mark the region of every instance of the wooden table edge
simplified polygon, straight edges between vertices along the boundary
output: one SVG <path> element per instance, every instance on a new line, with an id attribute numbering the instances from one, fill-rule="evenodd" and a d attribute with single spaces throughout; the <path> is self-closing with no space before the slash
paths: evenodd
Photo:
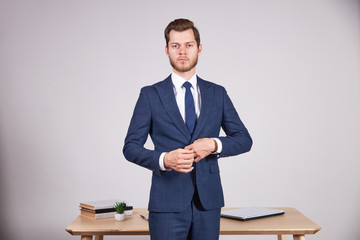
<path id="1" fill-rule="evenodd" d="M 220 235 L 301 235 L 314 234 L 321 230 L 321 227 L 310 230 L 291 230 L 293 231 L 285 230 L 277 230 L 269 231 L 271 230 L 265 231 L 258 232 L 260 231 L 258 230 L 242 230 L 240 231 L 235 229 L 233 230 L 229 229 L 231 230 L 221 231 L 220 229 Z"/>
<path id="2" fill-rule="evenodd" d="M 309 229 L 285 230 L 278 229 L 276 230 L 269 230 L 260 232 L 256 229 L 252 229 L 246 230 L 242 229 L 241 231 L 234 229 L 220 230 L 220 235 L 299 235 L 314 234 L 321 230 L 321 227 L 316 224 L 317 228 Z M 64 229 L 71 235 L 120 235 L 149 235 L 149 230 L 136 230 L 121 232 L 123 231 L 102 231 L 74 230 L 68 228 L 71 224 Z M 291 209 L 295 210 L 299 212 L 296 208 L 290 207 L 274 207 L 272 208 L 285 210 L 287 209 Z M 229 208 L 223 208 L 226 209 L 233 209 L 233 207 Z M 308 218 L 305 215 L 303 216 Z M 309 220 L 312 222 L 312 220 L 308 219 Z"/>
<path id="3" fill-rule="evenodd" d="M 137 230 L 131 231 L 126 231 L 123 235 L 121 231 L 110 231 L 106 232 L 102 231 L 71 231 L 70 229 L 70 231 L 66 229 L 67 232 L 74 236 L 83 235 L 87 235 L 85 236 L 92 235 L 116 235 L 120 236 L 135 235 L 149 235 L 149 231 L 135 231 Z"/>
<path id="4" fill-rule="evenodd" d="M 317 228 L 313 229 L 315 230 L 302 230 L 290 231 L 286 230 L 266 231 L 262 231 L 260 234 L 258 230 L 249 230 L 247 231 L 241 230 L 241 232 L 235 229 L 233 230 L 220 231 L 220 235 L 240 235 L 238 234 L 245 235 L 301 235 L 314 234 L 321 230 L 321 227 Z M 70 234 L 73 235 L 122 235 L 120 231 L 110 231 L 106 232 L 102 231 L 98 232 L 99 231 L 74 231 L 66 228 L 65 230 Z M 149 235 L 149 231 L 127 231 L 125 235 Z"/>

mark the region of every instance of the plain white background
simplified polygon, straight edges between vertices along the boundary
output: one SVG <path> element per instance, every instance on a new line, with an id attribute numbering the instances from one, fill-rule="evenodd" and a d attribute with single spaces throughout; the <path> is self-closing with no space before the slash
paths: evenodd
<path id="1" fill-rule="evenodd" d="M 38 0 L 20 1 L 0 0 L 0 217 L 1 239 L 80 239 L 65 232 L 65 228 L 79 213 L 78 206 L 80 201 L 119 198 L 132 202 L 135 207 L 147 207 L 151 172 L 126 161 L 121 152 L 131 115 L 141 87 L 164 79 L 172 71 L 164 50 L 163 30 L 171 20 L 181 17 L 192 19 L 200 31 L 203 45 L 203 52 L 200 57 L 197 72 L 203 78 L 217 83 L 225 87 L 254 140 L 253 151 L 243 155 L 219 160 L 226 202 L 226 206 L 282 206 L 295 207 L 322 227 L 321 232 L 306 238 L 320 240 L 359 239 L 360 207 L 360 124 L 360 39 L 359 2 L 354 0 L 194 1 L 98 1 L 86 0 L 46 1 Z M 253 237 L 220 236 L 220 239 L 275 239 L 275 236 Z M 128 239 L 150 239 L 145 236 Z"/>

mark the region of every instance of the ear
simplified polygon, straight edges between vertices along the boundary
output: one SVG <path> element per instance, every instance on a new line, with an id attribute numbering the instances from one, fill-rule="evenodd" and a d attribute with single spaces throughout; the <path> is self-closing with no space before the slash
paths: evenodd
<path id="1" fill-rule="evenodd" d="M 199 56 L 202 50 L 202 44 L 200 44 L 198 48 L 198 56 Z"/>
<path id="2" fill-rule="evenodd" d="M 167 56 L 169 56 L 168 49 L 167 45 L 166 47 L 165 45 L 165 52 Z"/>

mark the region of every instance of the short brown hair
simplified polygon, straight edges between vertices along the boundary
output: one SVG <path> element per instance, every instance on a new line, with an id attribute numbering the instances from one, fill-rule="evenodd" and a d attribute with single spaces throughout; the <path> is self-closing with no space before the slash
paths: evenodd
<path id="1" fill-rule="evenodd" d="M 174 21 L 170 22 L 166 28 L 165 27 L 164 33 L 166 41 L 166 46 L 168 46 L 169 39 L 169 35 L 171 31 L 172 30 L 180 32 L 187 31 L 185 30 L 191 29 L 193 30 L 195 39 L 198 47 L 199 47 L 200 43 L 200 36 L 199 32 L 196 27 L 195 27 L 193 22 L 187 19 L 175 19 Z"/>

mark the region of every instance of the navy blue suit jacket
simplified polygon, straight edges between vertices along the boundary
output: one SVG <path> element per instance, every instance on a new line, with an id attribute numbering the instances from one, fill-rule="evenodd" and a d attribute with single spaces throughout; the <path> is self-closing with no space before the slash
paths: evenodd
<path id="1" fill-rule="evenodd" d="M 218 158 L 237 155 L 249 151 L 252 145 L 252 140 L 247 130 L 241 121 L 226 91 L 222 86 L 197 78 L 198 85 L 200 89 L 201 101 L 201 110 L 193 136 L 189 133 L 180 113 L 175 99 L 171 76 L 153 85 L 142 88 L 131 121 L 125 141 L 123 152 L 127 160 L 153 171 L 148 211 L 161 212 L 179 212 L 184 210 L 190 203 L 193 197 L 196 186 L 202 206 L 207 210 L 224 207 L 224 200 L 219 171 Z M 179 148 L 183 148 L 199 138 L 219 138 L 223 144 L 222 152 L 218 155 L 212 154 L 196 163 L 195 170 L 191 173 L 180 173 L 173 170 L 169 171 L 160 171 L 159 166 L 159 158 L 162 152 L 168 152 Z M 149 133 L 154 145 L 154 150 L 143 148 Z M 226 134 L 226 137 L 219 137 L 221 126 Z"/>

